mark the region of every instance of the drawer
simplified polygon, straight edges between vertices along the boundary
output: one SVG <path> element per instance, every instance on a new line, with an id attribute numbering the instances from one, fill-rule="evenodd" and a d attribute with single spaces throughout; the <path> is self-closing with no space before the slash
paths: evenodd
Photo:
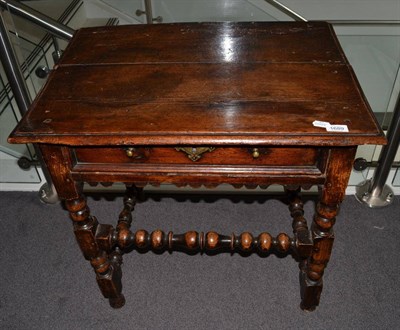
<path id="1" fill-rule="evenodd" d="M 98 147 L 78 147 L 74 149 L 75 157 L 77 164 L 133 164 L 137 163 L 148 164 L 173 164 L 177 165 L 181 164 L 200 165 L 233 165 L 288 166 L 317 166 L 322 157 L 319 149 L 303 147 L 211 147 L 173 147 L 157 146 L 155 147 L 110 147 L 106 148 Z"/>

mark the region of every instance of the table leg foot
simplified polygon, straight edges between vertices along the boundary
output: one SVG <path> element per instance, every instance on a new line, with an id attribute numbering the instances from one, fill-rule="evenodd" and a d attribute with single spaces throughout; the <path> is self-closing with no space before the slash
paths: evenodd
<path id="1" fill-rule="evenodd" d="M 301 300 L 300 306 L 302 310 L 310 312 L 315 310 L 318 305 L 319 305 L 320 297 L 322 290 L 322 279 L 318 281 L 313 281 L 308 278 L 305 271 L 301 270 L 300 273 Z"/>
<path id="2" fill-rule="evenodd" d="M 113 298 L 109 298 L 109 302 L 111 307 L 117 309 L 123 307 L 125 304 L 125 298 L 123 294 L 121 294 L 117 297 Z"/>
<path id="3" fill-rule="evenodd" d="M 120 265 L 114 262 L 110 262 L 106 261 L 106 263 L 109 263 L 106 272 L 99 273 L 99 268 L 95 268 L 97 275 L 97 282 L 102 293 L 104 297 L 109 299 L 110 305 L 114 308 L 118 308 L 122 307 L 125 303 L 125 299 L 122 293 L 122 284 L 121 280 L 122 276 L 122 273 Z"/>

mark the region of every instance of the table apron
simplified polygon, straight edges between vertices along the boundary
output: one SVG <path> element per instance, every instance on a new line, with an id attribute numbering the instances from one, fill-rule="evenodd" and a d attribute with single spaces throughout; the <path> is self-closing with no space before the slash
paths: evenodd
<path id="1" fill-rule="evenodd" d="M 261 167 L 241 166 L 216 166 L 186 165 L 182 166 L 166 165 L 162 166 L 158 165 L 136 164 L 132 165 L 110 164 L 90 164 L 84 165 L 80 164 L 73 167 L 71 174 L 73 179 L 77 181 L 92 182 L 129 182 L 149 184 L 182 184 L 186 183 L 219 184 L 223 183 L 230 184 L 259 185 L 282 184 L 323 184 L 325 181 L 325 175 L 317 167 L 311 166 L 277 167 L 259 166 Z"/>

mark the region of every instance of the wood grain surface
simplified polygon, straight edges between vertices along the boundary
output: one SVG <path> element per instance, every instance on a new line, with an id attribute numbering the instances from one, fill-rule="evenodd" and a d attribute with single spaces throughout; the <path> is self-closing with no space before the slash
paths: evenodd
<path id="1" fill-rule="evenodd" d="M 80 29 L 76 34 L 27 115 L 10 138 L 10 142 L 58 143 L 68 145 L 126 145 L 217 144 L 314 145 L 329 146 L 385 143 L 383 135 L 366 101 L 350 66 L 345 58 L 330 25 L 321 22 L 305 23 L 259 23 L 222 23 L 142 25 Z M 328 132 L 323 128 L 312 126 L 314 120 L 348 126 L 349 133 Z"/>

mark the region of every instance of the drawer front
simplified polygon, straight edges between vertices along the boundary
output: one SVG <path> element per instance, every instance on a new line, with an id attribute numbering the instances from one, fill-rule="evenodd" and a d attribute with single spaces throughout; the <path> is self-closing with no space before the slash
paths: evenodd
<path id="1" fill-rule="evenodd" d="M 314 148 L 300 147 L 250 147 L 217 147 L 213 148 L 205 147 L 117 147 L 104 148 L 96 147 L 75 148 L 74 151 L 77 164 L 133 164 L 137 163 L 146 164 L 173 164 L 177 165 L 181 164 L 200 165 L 233 165 L 288 166 L 317 166 L 320 156 L 320 151 Z"/>

